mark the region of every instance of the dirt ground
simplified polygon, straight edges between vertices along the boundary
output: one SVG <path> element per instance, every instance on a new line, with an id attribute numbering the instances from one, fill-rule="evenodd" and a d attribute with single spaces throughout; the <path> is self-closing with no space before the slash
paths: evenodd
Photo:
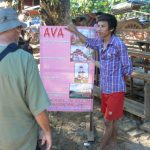
<path id="1" fill-rule="evenodd" d="M 49 115 L 53 131 L 53 145 L 52 150 L 96 150 L 98 149 L 100 144 L 100 140 L 102 136 L 103 128 L 103 118 L 101 113 L 100 112 L 99 107 L 100 105 L 98 100 L 94 100 L 93 122 L 94 128 L 94 141 L 92 141 L 88 142 L 87 137 L 87 133 L 89 133 L 87 127 L 89 125 L 90 119 L 90 113 L 78 113 L 68 112 L 70 113 L 62 112 L 50 112 Z M 126 115 L 125 116 L 120 122 L 119 120 L 119 133 L 117 146 L 117 150 L 150 150 L 150 134 L 139 129 L 138 124 L 139 126 L 139 120 L 136 120 Z M 129 125 L 129 123 L 131 128 L 127 128 Z"/>
<path id="2" fill-rule="evenodd" d="M 87 133 L 89 133 L 89 129 L 87 129 L 87 126 L 89 126 L 90 118 L 90 113 L 86 112 L 87 113 L 82 113 L 76 112 L 78 113 L 68 112 L 69 113 L 63 112 L 49 112 L 50 123 L 52 127 L 53 135 L 53 143 L 52 150 L 99 150 L 100 140 L 102 136 L 103 130 L 103 117 L 101 113 L 100 112 L 100 104 L 99 100 L 94 100 L 93 120 L 94 130 L 93 128 L 94 134 L 94 141 L 88 141 L 87 137 Z M 150 150 L 150 133 L 144 131 L 140 129 L 141 121 L 135 117 L 134 118 L 131 114 L 125 113 L 125 115 L 123 119 L 119 121 L 118 125 L 119 127 L 119 134 L 117 142 L 117 150 Z M 38 53 L 34 56 L 38 63 L 39 61 L 39 53 Z"/>

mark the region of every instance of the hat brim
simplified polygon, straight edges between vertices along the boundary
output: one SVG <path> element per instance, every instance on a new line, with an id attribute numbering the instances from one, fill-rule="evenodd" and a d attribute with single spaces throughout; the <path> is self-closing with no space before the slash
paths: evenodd
<path id="1" fill-rule="evenodd" d="M 19 26 L 23 26 L 21 27 L 26 28 L 27 26 L 27 24 L 22 22 L 18 20 L 13 20 L 11 21 L 6 22 L 2 23 L 1 22 L 0 28 L 0 32 L 4 32 L 15 28 Z"/>

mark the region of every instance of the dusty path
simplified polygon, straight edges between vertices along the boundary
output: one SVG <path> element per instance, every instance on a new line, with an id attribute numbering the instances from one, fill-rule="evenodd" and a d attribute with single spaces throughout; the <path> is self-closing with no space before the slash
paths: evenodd
<path id="1" fill-rule="evenodd" d="M 95 100 L 94 103 L 94 107 L 93 118 L 95 129 L 94 135 L 95 137 L 95 141 L 87 144 L 87 136 L 86 131 L 87 131 L 86 127 L 89 122 L 90 117 L 89 113 L 74 113 L 54 112 L 50 112 L 49 116 L 52 123 L 53 131 L 53 146 L 52 150 L 97 150 L 99 146 L 99 142 L 102 135 L 103 127 L 103 121 L 102 116 L 99 110 L 99 102 Z M 138 128 L 139 122 L 139 121 L 131 119 L 131 118 L 126 116 L 119 122 L 120 132 L 119 130 L 120 135 L 118 138 L 118 149 L 116 150 L 150 150 L 150 134 L 143 131 Z"/>
<path id="2" fill-rule="evenodd" d="M 100 144 L 99 142 L 101 137 L 102 137 L 103 127 L 103 122 L 102 115 L 99 110 L 100 105 L 98 100 L 94 100 L 93 122 L 94 122 L 95 129 L 94 136 L 95 141 L 87 144 L 90 144 L 86 146 L 83 144 L 87 142 L 87 131 L 86 127 L 89 122 L 90 117 L 90 113 L 77 113 L 51 112 L 49 114 L 49 118 L 50 118 L 53 130 L 53 145 L 52 150 L 97 150 Z M 150 133 L 148 133 L 144 131 L 139 128 L 140 123 L 139 121 L 125 115 L 125 116 L 119 123 L 120 132 L 120 136 L 118 138 L 118 146 L 117 150 L 150 150 Z M 38 63 L 39 63 L 39 59 L 40 55 L 41 54 L 37 53 L 34 56 L 37 62 Z"/>

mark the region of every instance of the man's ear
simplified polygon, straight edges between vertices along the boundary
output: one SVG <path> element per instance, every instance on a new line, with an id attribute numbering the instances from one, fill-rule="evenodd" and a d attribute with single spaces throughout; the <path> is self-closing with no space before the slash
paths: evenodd
<path id="1" fill-rule="evenodd" d="M 16 31 L 21 34 L 21 29 L 20 28 L 16 28 Z"/>
<path id="2" fill-rule="evenodd" d="M 114 31 L 114 28 L 110 30 L 111 32 Z"/>

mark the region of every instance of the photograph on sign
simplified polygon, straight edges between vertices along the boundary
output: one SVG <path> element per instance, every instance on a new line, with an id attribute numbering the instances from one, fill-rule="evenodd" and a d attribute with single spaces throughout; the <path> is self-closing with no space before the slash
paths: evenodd
<path id="1" fill-rule="evenodd" d="M 85 38 L 86 37 L 94 38 L 95 36 L 95 32 L 96 34 L 95 30 L 87 28 L 78 28 L 78 31 L 82 33 L 84 36 L 85 34 Z"/>
<path id="2" fill-rule="evenodd" d="M 94 38 L 95 36 L 95 31 L 93 30 L 82 28 L 78 28 L 79 32 L 80 32 L 87 37 Z M 79 45 L 83 45 L 83 44 L 80 40 L 78 36 L 74 34 L 72 34 L 71 37 L 71 44 L 73 45 L 77 45 L 75 44 Z"/>
<path id="3" fill-rule="evenodd" d="M 93 61 L 94 59 L 94 54 L 92 49 L 88 48 L 87 48 L 83 45 L 73 45 L 71 46 L 70 61 L 73 62 L 78 62 Z"/>
<path id="4" fill-rule="evenodd" d="M 89 69 L 88 70 L 89 67 L 87 63 L 75 63 L 75 78 L 74 82 L 77 83 L 88 83 Z"/>
<path id="5" fill-rule="evenodd" d="M 70 84 L 70 88 L 69 95 L 70 98 L 74 98 L 87 99 L 92 98 L 92 84 Z"/>

